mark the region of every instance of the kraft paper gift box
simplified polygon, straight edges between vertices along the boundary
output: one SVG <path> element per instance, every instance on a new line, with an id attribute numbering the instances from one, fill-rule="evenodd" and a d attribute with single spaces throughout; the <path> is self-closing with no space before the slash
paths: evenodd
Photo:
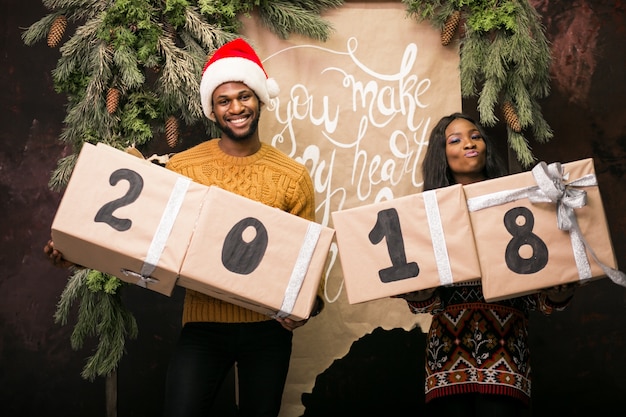
<path id="1" fill-rule="evenodd" d="M 533 293 L 549 287 L 621 273 L 615 270 L 616 262 L 592 159 L 585 159 L 569 163 L 538 164 L 533 170 L 464 186 L 482 272 L 482 284 L 486 301 L 494 301 Z"/>
<path id="2" fill-rule="evenodd" d="M 348 301 L 352 304 L 480 278 L 480 269 L 464 195 L 460 184 L 332 213 L 333 222 Z"/>
<path id="3" fill-rule="evenodd" d="M 94 145 L 86 143 L 82 148 L 52 224 L 51 235 L 56 247 L 71 261 L 89 268 L 113 275 L 123 280 L 169 296 L 173 291 L 203 200 L 207 194 L 208 187 L 193 183 L 187 178 L 150 162 L 103 144 Z"/>
<path id="4" fill-rule="evenodd" d="M 210 189 L 180 272 L 179 285 L 270 316 L 289 317 L 296 320 L 308 318 L 313 308 L 334 233 L 330 228 L 216 187 Z"/>

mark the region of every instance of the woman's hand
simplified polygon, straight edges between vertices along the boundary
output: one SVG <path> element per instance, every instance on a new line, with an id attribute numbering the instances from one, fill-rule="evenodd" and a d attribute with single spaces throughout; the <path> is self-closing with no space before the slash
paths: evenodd
<path id="1" fill-rule="evenodd" d="M 424 301 L 432 297 L 437 287 L 434 288 L 426 289 L 398 295 L 393 298 L 401 298 L 411 302 L 419 302 Z"/>
<path id="2" fill-rule="evenodd" d="M 573 295 L 576 288 L 580 285 L 576 282 L 570 283 L 556 286 L 545 289 L 543 291 L 547 298 L 553 303 L 560 304 L 565 302 L 569 300 Z"/>

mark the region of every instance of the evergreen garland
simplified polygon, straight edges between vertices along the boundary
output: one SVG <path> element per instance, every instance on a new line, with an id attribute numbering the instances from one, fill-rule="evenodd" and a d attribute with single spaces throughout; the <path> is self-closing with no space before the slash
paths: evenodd
<path id="1" fill-rule="evenodd" d="M 325 10 L 342 6 L 342 0 L 44 0 L 43 4 L 51 12 L 27 28 L 21 36 L 26 46 L 45 40 L 50 47 L 60 46 L 61 55 L 52 73 L 55 90 L 67 96 L 67 110 L 59 140 L 70 145 L 74 152 L 68 156 L 60 159 L 49 180 L 50 189 L 60 191 L 67 185 L 82 144 L 103 142 L 120 150 L 148 144 L 158 133 L 164 133 L 166 123 L 176 117 L 188 125 L 203 124 L 210 138 L 217 134 L 215 126 L 203 116 L 198 92 L 201 72 L 208 54 L 239 35 L 240 25 L 238 17 L 256 11 L 264 25 L 282 39 L 292 34 L 299 34 L 323 41 L 329 37 L 333 27 L 320 16 Z M 72 349 L 80 349 L 88 337 L 97 337 L 99 341 L 94 355 L 89 357 L 81 375 L 87 379 L 114 374 L 123 355 L 126 338 L 136 338 L 137 325 L 133 316 L 122 303 L 120 293 L 125 284 L 115 277 L 93 270 L 84 269 L 73 272 L 60 298 L 55 315 L 56 322 L 64 325 L 68 322 L 73 304 L 79 301 L 78 316 L 71 338 Z M 75 26 L 75 32 L 67 38 L 64 30 Z"/>
<path id="2" fill-rule="evenodd" d="M 118 289 L 123 282 L 112 276 L 93 270 L 83 269 L 75 272 L 68 282 L 60 298 L 55 315 L 55 322 L 66 325 L 73 305 L 76 300 L 80 300 L 78 318 L 69 341 L 73 349 L 77 350 L 83 347 L 85 339 L 89 337 L 98 336 L 99 342 L 95 354 L 89 358 L 81 374 L 83 378 L 93 381 L 96 376 L 106 376 L 115 370 L 123 355 L 126 337 L 135 338 L 138 333 L 137 323 L 133 315 L 123 304 Z"/>
<path id="3" fill-rule="evenodd" d="M 549 95 L 549 68 L 551 60 L 551 52 L 536 10 L 525 0 L 402 0 L 407 7 L 407 13 L 419 21 L 428 20 L 443 33 L 447 20 L 457 12 L 461 13 L 465 28 L 460 40 L 460 69 L 461 91 L 463 97 L 478 97 L 478 110 L 481 123 L 490 127 L 497 123 L 496 106 L 500 103 L 501 113 L 507 123 L 508 145 L 516 154 L 518 160 L 525 168 L 536 162 L 523 131 L 531 130 L 537 143 L 545 143 L 553 137 L 552 130 L 543 118 L 539 101 Z"/>

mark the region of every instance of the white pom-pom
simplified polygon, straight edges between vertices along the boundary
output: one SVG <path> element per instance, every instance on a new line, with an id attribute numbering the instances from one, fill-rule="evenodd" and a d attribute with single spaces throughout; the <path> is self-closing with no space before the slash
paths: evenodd
<path id="1" fill-rule="evenodd" d="M 266 82 L 267 90 L 268 94 L 270 98 L 276 98 L 280 92 L 280 89 L 276 81 L 272 78 L 268 78 Z"/>

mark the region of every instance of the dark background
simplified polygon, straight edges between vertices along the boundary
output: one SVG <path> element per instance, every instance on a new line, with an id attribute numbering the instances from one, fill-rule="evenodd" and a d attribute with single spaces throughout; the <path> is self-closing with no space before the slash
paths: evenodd
<path id="1" fill-rule="evenodd" d="M 0 412 L 4 416 L 105 416 L 104 380 L 87 381 L 79 377 L 86 358 L 93 353 L 93 342 L 74 352 L 68 343 L 73 323 L 63 326 L 54 323 L 53 315 L 68 272 L 51 267 L 42 252 L 60 196 L 49 190 L 46 183 L 59 158 L 69 152 L 58 140 L 65 114 L 65 98 L 53 91 L 51 75 L 60 51 L 49 48 L 42 42 L 27 48 L 20 39 L 23 30 L 47 13 L 39 0 L 2 0 L 0 11 L 0 233 Z M 618 0 L 531 1 L 542 15 L 553 50 L 552 94 L 542 102 L 545 117 L 556 135 L 548 144 L 531 143 L 538 160 L 566 162 L 593 157 L 618 263 L 626 269 L 626 219 L 624 215 L 626 155 L 626 3 Z M 622 409 L 626 385 L 626 290 L 603 278 L 579 289 L 569 309 L 549 317 L 531 316 L 531 347 L 533 354 L 533 416 L 577 416 L 600 415 Z M 307 416 L 386 415 L 420 415 L 423 399 L 422 376 L 424 336 L 418 329 L 411 331 L 378 329 L 354 343 L 349 353 L 318 376 L 313 392 L 302 394 Z M 165 368 L 178 331 L 183 290 L 177 289 L 170 298 L 129 285 L 123 295 L 139 323 L 139 338 L 129 342 L 118 372 L 118 416 L 160 416 Z M 464 100 L 464 109 L 475 116 L 475 100 Z M 203 138 L 189 132 L 181 147 Z M 502 125 L 491 130 L 496 137 L 506 137 Z"/>

